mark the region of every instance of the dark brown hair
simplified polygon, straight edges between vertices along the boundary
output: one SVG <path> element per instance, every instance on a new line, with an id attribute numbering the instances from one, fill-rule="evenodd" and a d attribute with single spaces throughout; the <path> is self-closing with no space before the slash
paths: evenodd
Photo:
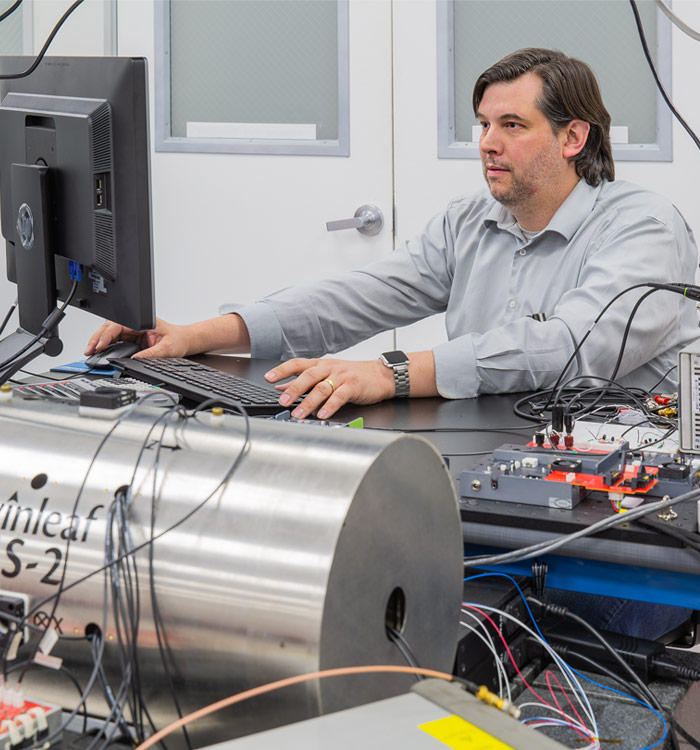
<path id="1" fill-rule="evenodd" d="M 524 48 L 508 55 L 482 73 L 476 81 L 473 92 L 473 109 L 477 112 L 486 88 L 493 83 L 511 81 L 529 72 L 537 74 L 543 82 L 542 94 L 537 103 L 538 108 L 546 117 L 555 133 L 574 119 L 583 120 L 591 125 L 585 147 L 573 158 L 578 175 L 595 187 L 602 179 L 614 180 L 614 166 L 609 135 L 611 118 L 603 103 L 596 77 L 589 65 L 578 59 L 569 57 L 560 51 L 537 48 Z"/>

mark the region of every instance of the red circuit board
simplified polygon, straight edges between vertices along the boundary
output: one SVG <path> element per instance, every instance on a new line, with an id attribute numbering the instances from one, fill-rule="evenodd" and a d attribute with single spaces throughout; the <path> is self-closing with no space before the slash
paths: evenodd
<path id="1" fill-rule="evenodd" d="M 648 481 L 644 481 L 644 477 L 638 475 L 642 467 L 627 465 L 622 476 L 620 476 L 616 482 L 611 485 L 605 484 L 603 476 L 595 475 L 574 473 L 574 477 L 569 481 L 568 477 L 570 472 L 556 470 L 549 473 L 544 479 L 550 481 L 563 482 L 585 487 L 586 489 L 604 492 L 615 492 L 623 494 L 642 494 L 648 492 L 658 481 L 656 474 L 658 470 L 654 467 L 644 467 L 644 474 L 648 477 Z M 624 484 L 635 477 L 639 477 L 639 482 L 637 487 L 633 488 Z"/>

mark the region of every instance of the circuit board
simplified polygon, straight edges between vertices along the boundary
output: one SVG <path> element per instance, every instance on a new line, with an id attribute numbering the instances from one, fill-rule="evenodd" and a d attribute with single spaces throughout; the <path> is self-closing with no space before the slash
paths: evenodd
<path id="1" fill-rule="evenodd" d="M 661 498 L 665 496 L 674 497 L 691 490 L 700 484 L 700 461 L 678 453 L 657 452 L 652 450 L 630 451 L 628 443 L 623 442 L 607 452 L 590 451 L 534 445 L 504 445 L 494 451 L 486 461 L 460 474 L 460 493 L 462 497 L 504 501 L 568 509 L 575 507 L 589 492 L 607 493 L 610 498 L 625 507 L 637 504 L 645 497 Z"/>

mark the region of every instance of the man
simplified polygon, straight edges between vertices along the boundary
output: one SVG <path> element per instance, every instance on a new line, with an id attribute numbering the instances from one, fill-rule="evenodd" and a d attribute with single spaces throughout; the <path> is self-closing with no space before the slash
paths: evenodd
<path id="1" fill-rule="evenodd" d="M 555 51 L 525 48 L 506 57 L 480 75 L 473 92 L 474 111 L 482 127 L 480 150 L 488 191 L 457 201 L 429 223 L 424 233 L 388 257 L 356 272 L 311 285 L 284 290 L 226 316 L 182 327 L 159 321 L 154 331 L 138 333 L 107 322 L 88 342 L 87 355 L 120 338 L 135 338 L 146 348 L 136 356 L 184 356 L 206 351 L 250 352 L 254 356 L 273 359 L 296 357 L 271 370 L 266 377 L 273 383 L 297 375 L 293 382 L 280 386 L 282 406 L 308 393 L 293 415 L 303 418 L 314 410 L 325 419 L 348 401 L 366 405 L 397 394 L 396 374 L 379 359 L 368 362 L 300 358 L 338 351 L 377 333 L 445 310 L 449 341 L 431 350 L 409 354 L 408 376 L 410 396 L 474 397 L 480 393 L 532 390 L 553 385 L 594 319 L 614 296 L 634 284 L 649 282 L 694 282 L 697 252 L 691 232 L 677 210 L 664 198 L 630 184 L 615 182 L 609 135 L 610 117 L 603 104 L 594 74 L 586 64 Z M 652 387 L 673 367 L 677 350 L 698 337 L 696 306 L 669 292 L 658 292 L 643 302 L 634 320 L 620 371 L 623 382 Z M 651 607 L 603 597 L 588 601 L 584 614 L 597 625 L 653 638 L 685 619 L 685 609 Z M 582 346 L 573 374 L 610 377 L 627 320 L 642 291 L 625 294 L 608 311 Z M 582 600 L 574 594 L 566 604 Z"/>
<path id="2" fill-rule="evenodd" d="M 488 191 L 455 202 L 430 222 L 424 233 L 387 257 L 359 271 L 312 285 L 284 290 L 229 315 L 183 327 L 159 321 L 154 331 L 138 334 L 108 322 L 89 340 L 87 355 L 120 338 L 137 338 L 145 349 L 136 356 L 182 356 L 207 351 L 251 352 L 253 356 L 275 359 L 295 357 L 266 374 L 271 383 L 296 375 L 295 381 L 280 387 L 283 406 L 308 393 L 293 415 L 303 418 L 316 409 L 320 419 L 330 416 L 347 401 L 365 405 L 396 395 L 395 373 L 379 359 L 369 362 L 302 358 L 338 351 L 374 334 L 445 310 L 449 341 L 428 351 L 409 353 L 408 377 L 411 396 L 469 397 L 488 392 L 525 391 L 552 385 L 596 315 L 619 291 L 645 281 L 693 281 L 698 258 L 691 231 L 675 208 L 661 196 L 615 180 L 609 137 L 610 118 L 602 102 L 595 77 L 587 64 L 550 50 L 524 49 L 506 57 L 479 76 L 473 94 L 474 109 L 482 127 L 480 150 Z M 673 366 L 677 350 L 698 336 L 694 305 L 667 292 L 659 292 L 643 302 L 633 325 L 620 372 L 623 382 L 652 386 Z M 611 307 L 581 349 L 574 373 L 610 377 L 624 327 L 639 293 L 628 293 Z"/>

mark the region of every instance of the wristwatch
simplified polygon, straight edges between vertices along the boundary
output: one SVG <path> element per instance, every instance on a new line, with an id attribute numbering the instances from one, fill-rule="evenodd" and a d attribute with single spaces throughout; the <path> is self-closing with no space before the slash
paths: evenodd
<path id="1" fill-rule="evenodd" d="M 408 397 L 410 392 L 408 367 L 409 363 L 409 359 L 403 351 L 398 350 L 397 351 L 385 352 L 380 355 L 381 360 L 384 365 L 393 369 L 394 380 L 395 384 L 395 397 Z"/>

